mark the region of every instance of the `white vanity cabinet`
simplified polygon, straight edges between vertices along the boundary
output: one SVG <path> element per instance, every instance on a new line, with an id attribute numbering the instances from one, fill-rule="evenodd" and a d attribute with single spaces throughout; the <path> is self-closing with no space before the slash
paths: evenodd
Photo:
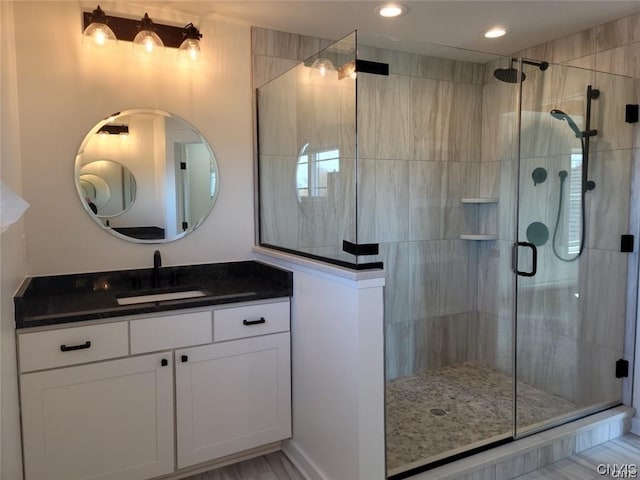
<path id="1" fill-rule="evenodd" d="M 133 480 L 149 478 L 172 472 L 174 467 L 173 402 L 173 381 L 172 354 L 165 353 L 121 359 L 21 375 L 21 389 L 25 474 L 27 480 L 78 480 L 83 479 L 118 480 Z"/>
<path id="2" fill-rule="evenodd" d="M 291 436 L 291 414 L 289 298 L 168 312 L 157 315 L 143 315 L 114 319 L 108 323 L 31 331 L 18 331 L 23 439 L 26 480 L 144 480 L 209 464 L 214 465 L 217 459 L 270 445 Z"/>

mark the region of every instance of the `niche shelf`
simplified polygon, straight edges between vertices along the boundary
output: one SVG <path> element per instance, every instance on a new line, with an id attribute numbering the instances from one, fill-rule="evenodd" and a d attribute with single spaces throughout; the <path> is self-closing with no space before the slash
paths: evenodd
<path id="1" fill-rule="evenodd" d="M 470 197 L 466 198 L 461 198 L 461 204 L 478 205 L 495 205 L 499 203 L 499 198 L 491 197 Z M 493 233 L 469 233 L 460 235 L 460 239 L 464 240 L 479 241 L 488 241 L 497 240 L 498 235 Z M 482 208 L 479 213 L 482 212 Z"/>
<path id="2" fill-rule="evenodd" d="M 469 234 L 464 234 L 460 235 L 460 239 L 465 240 L 486 241 L 495 240 L 499 237 L 495 234 L 485 234 L 475 233 L 471 233 Z"/>
<path id="3" fill-rule="evenodd" d="M 496 204 L 499 202 L 499 198 L 477 197 L 475 198 L 463 198 L 461 199 L 461 203 L 466 204 Z"/>

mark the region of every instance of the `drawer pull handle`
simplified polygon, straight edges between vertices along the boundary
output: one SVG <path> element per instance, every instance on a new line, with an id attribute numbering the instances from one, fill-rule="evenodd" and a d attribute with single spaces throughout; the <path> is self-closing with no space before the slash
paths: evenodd
<path id="1" fill-rule="evenodd" d="M 182 355 L 181 358 L 181 362 L 185 363 L 186 362 L 188 361 L 188 356 L 186 355 Z"/>
<path id="2" fill-rule="evenodd" d="M 168 366 L 168 360 L 166 359 L 162 359 L 161 362 L 161 366 Z"/>
<path id="3" fill-rule="evenodd" d="M 60 350 L 63 352 L 72 351 L 76 350 L 87 349 L 91 347 L 91 341 L 87 341 L 83 344 L 69 346 L 65 345 L 60 345 Z"/>
<path id="4" fill-rule="evenodd" d="M 266 319 L 263 317 L 262 316 L 259 320 L 255 320 L 251 321 L 244 319 L 243 321 L 243 325 L 247 326 L 261 324 L 266 323 Z"/>

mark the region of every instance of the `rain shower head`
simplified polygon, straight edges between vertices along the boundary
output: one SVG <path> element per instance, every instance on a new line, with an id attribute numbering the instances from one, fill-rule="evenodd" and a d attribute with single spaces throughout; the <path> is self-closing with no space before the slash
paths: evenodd
<path id="1" fill-rule="evenodd" d="M 523 81 L 527 78 L 524 72 L 521 73 L 516 68 L 510 67 L 512 68 L 500 68 L 496 69 L 493 73 L 494 77 L 501 81 L 509 83 L 518 83 L 519 77 L 519 73 L 521 76 L 521 80 Z"/>
<path id="2" fill-rule="evenodd" d="M 553 109 L 550 113 L 553 118 L 560 120 L 565 120 L 574 133 L 577 138 L 581 138 L 584 136 L 582 131 L 579 128 L 575 122 L 569 115 L 562 111 L 557 109 Z"/>
<path id="3" fill-rule="evenodd" d="M 511 58 L 511 68 L 498 68 L 493 72 L 494 77 L 501 81 L 509 83 L 518 83 L 519 79 L 523 82 L 526 78 L 525 72 L 521 72 L 516 68 L 513 65 L 519 61 L 515 58 Z M 539 61 L 523 59 L 522 62 L 524 64 L 536 66 L 542 71 L 544 71 L 549 67 L 549 63 L 544 61 Z"/>

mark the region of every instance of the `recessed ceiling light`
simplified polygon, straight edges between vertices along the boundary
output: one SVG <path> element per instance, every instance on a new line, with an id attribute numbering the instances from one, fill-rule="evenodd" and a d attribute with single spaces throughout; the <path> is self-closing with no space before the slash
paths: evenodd
<path id="1" fill-rule="evenodd" d="M 502 27 L 498 26 L 500 27 L 494 27 L 488 30 L 484 33 L 484 37 L 489 38 L 498 38 L 503 36 L 507 33 L 507 29 L 506 27 Z"/>
<path id="2" fill-rule="evenodd" d="M 382 17 L 390 18 L 397 17 L 406 14 L 408 10 L 406 6 L 400 4 L 394 3 L 388 3 L 390 4 L 385 4 L 378 7 L 374 10 Z"/>

